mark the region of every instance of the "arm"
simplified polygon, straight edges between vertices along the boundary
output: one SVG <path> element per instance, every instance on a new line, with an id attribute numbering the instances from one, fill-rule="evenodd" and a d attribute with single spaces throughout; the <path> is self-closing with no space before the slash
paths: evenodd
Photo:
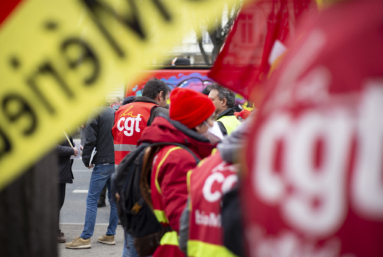
<path id="1" fill-rule="evenodd" d="M 82 160 L 85 166 L 88 168 L 91 155 L 93 149 L 96 145 L 98 133 L 98 117 L 97 117 L 88 122 L 85 129 L 85 141 L 84 145 L 83 150 Z"/>
<path id="2" fill-rule="evenodd" d="M 172 229 L 178 232 L 180 223 L 179 223 L 182 212 L 186 204 L 188 196 L 187 185 L 187 172 L 192 169 L 197 165 L 193 157 L 185 150 L 181 149 L 177 149 L 169 154 L 160 171 L 158 176 L 158 180 L 162 193 L 162 199 L 164 206 L 164 210 Z"/>
<path id="3" fill-rule="evenodd" d="M 239 188 L 238 184 L 237 186 L 225 194 L 224 193 L 223 197 L 221 201 L 222 207 L 221 211 L 223 236 L 224 246 L 236 255 L 239 256 L 245 256 L 244 249 L 245 249 L 243 235 L 242 216 L 240 203 Z"/>
<path id="4" fill-rule="evenodd" d="M 74 149 L 72 147 L 68 146 L 57 145 L 57 149 L 58 155 L 59 156 L 61 157 L 74 155 Z"/>
<path id="5" fill-rule="evenodd" d="M 179 239 L 179 247 L 183 253 L 187 254 L 187 242 L 189 238 L 189 223 L 190 209 L 189 211 L 190 198 L 188 198 L 185 208 L 182 213 L 180 220 Z"/>

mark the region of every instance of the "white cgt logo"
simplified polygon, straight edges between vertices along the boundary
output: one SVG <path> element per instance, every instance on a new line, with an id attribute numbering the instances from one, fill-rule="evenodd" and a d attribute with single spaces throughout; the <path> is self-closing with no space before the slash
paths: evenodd
<path id="1" fill-rule="evenodd" d="M 128 136 L 132 136 L 134 132 L 134 129 L 136 132 L 140 132 L 139 123 L 142 119 L 140 118 L 141 114 L 138 114 L 136 118 L 131 117 L 125 118 L 126 117 L 121 117 L 118 122 L 117 125 L 118 130 L 121 131 L 125 129 L 124 134 L 124 135 Z"/>
<path id="2" fill-rule="evenodd" d="M 295 120 L 287 113 L 276 113 L 269 117 L 260 130 L 255 148 L 256 160 L 254 167 L 253 185 L 254 193 L 268 204 L 280 206 L 284 218 L 288 223 L 306 234 L 321 236 L 326 236 L 338 230 L 343 223 L 347 213 L 348 205 L 360 216 L 370 220 L 383 220 L 383 175 L 382 171 L 383 147 L 383 121 L 380 114 L 383 109 L 383 88 L 382 83 L 370 83 L 364 93 L 356 118 L 345 109 L 340 109 L 325 113 L 313 110 L 307 111 Z M 280 173 L 275 172 L 274 167 L 276 148 L 279 141 L 285 146 L 281 158 Z M 357 145 L 349 189 L 346 178 L 351 158 L 352 141 L 356 139 Z M 315 157 L 319 151 L 322 157 L 319 166 L 315 162 Z M 319 140 L 323 142 L 321 150 L 317 148 Z M 292 187 L 293 191 L 288 192 L 288 187 Z M 346 201 L 350 195 L 350 202 Z"/>
<path id="3" fill-rule="evenodd" d="M 214 202 L 220 200 L 222 196 L 222 194 L 226 192 L 232 188 L 238 180 L 237 174 L 233 174 L 226 177 L 221 173 L 219 172 L 214 172 L 218 170 L 214 168 L 211 175 L 206 179 L 202 190 L 204 198 L 209 202 Z M 217 190 L 213 192 L 212 191 L 212 187 L 215 182 L 220 183 L 221 185 L 221 191 Z M 226 163 L 222 162 L 221 164 L 217 166 L 219 171 L 219 168 L 223 168 Z M 228 166 L 230 167 L 225 167 L 232 170 L 236 168 L 232 165 Z"/>

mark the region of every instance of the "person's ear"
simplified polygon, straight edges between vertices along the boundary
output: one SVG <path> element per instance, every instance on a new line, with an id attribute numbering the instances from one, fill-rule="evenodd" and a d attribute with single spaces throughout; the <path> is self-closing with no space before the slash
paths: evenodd
<path id="1" fill-rule="evenodd" d="M 156 101 L 161 101 L 162 91 L 161 91 L 157 94 L 156 99 Z"/>
<path id="2" fill-rule="evenodd" d="M 227 100 L 228 99 L 224 98 L 222 100 L 222 105 L 225 106 L 227 105 Z"/>
<path id="3" fill-rule="evenodd" d="M 163 91 L 160 91 L 159 96 L 160 101 L 162 97 L 163 98 L 164 98 Z"/>

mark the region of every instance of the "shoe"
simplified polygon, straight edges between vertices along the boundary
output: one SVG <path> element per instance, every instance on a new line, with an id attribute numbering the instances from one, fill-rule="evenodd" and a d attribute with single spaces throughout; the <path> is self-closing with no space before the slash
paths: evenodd
<path id="1" fill-rule="evenodd" d="M 114 235 L 110 236 L 106 235 L 101 236 L 103 237 L 98 237 L 98 242 L 110 245 L 115 245 L 115 242 Z"/>
<path id="2" fill-rule="evenodd" d="M 106 205 L 105 200 L 101 201 L 103 200 L 98 200 L 97 206 L 98 208 L 101 207 L 105 207 Z"/>
<path id="3" fill-rule="evenodd" d="M 58 238 L 58 243 L 65 243 L 66 242 L 66 238 L 63 236 L 59 235 Z"/>
<path id="4" fill-rule="evenodd" d="M 68 243 L 65 244 L 65 247 L 71 249 L 84 249 L 91 248 L 91 239 L 84 239 L 80 237 L 76 237 L 72 242 Z"/>

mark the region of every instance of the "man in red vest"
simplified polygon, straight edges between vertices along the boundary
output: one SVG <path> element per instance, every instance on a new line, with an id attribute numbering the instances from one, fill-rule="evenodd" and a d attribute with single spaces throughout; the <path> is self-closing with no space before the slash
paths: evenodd
<path id="1" fill-rule="evenodd" d="M 240 152 L 244 144 L 245 135 L 247 134 L 251 120 L 251 118 L 240 125 L 229 137 L 225 137 L 223 141 L 217 145 L 217 153 L 201 161 L 196 168 L 188 172 L 188 183 L 189 199 L 181 218 L 179 244 L 181 250 L 189 256 L 197 257 L 204 256 L 219 256 L 230 257 L 235 255 L 224 246 L 224 233 L 225 227 L 223 226 L 222 199 L 223 195 L 234 187 L 237 183 L 238 177 L 237 175 Z M 226 223 L 231 223 L 235 221 L 231 215 Z M 240 223 L 235 225 L 240 227 Z M 239 210 L 235 212 L 239 213 Z"/>
<path id="2" fill-rule="evenodd" d="M 112 129 L 113 139 L 114 137 L 115 163 L 117 166 L 121 162 L 126 155 L 135 149 L 143 131 L 148 126 L 150 126 L 155 117 L 159 116 L 160 114 L 167 117 L 169 113 L 167 109 L 163 108 L 167 105 L 167 101 L 169 97 L 170 90 L 164 81 L 154 78 L 146 83 L 142 91 L 142 96 L 137 96 L 134 102 L 121 106 L 115 113 L 114 125 Z M 138 256 L 133 245 L 134 240 L 130 235 L 126 233 L 125 238 L 123 256 Z"/>
<path id="3" fill-rule="evenodd" d="M 188 209 L 190 213 L 189 224 L 189 238 L 187 244 L 187 256 L 199 257 L 206 256 L 219 256 L 230 257 L 235 255 L 228 250 L 223 244 L 223 234 L 221 222 L 221 203 L 222 195 L 229 190 L 236 184 L 238 179 L 237 174 L 237 167 L 230 163 L 223 161 L 219 152 L 218 152 L 203 161 L 201 165 L 189 172 L 188 179 L 189 196 Z"/>
<path id="4" fill-rule="evenodd" d="M 146 83 L 142 91 L 142 96 L 137 96 L 134 102 L 120 107 L 115 113 L 114 125 L 112 129 L 113 139 L 114 137 L 115 163 L 118 165 L 127 154 L 136 149 L 137 143 L 141 136 L 143 130 L 153 122 L 151 121 L 161 113 L 168 117 L 168 110 L 164 108 L 167 104 L 167 101 L 169 97 L 170 90 L 164 81 L 154 78 Z"/>

